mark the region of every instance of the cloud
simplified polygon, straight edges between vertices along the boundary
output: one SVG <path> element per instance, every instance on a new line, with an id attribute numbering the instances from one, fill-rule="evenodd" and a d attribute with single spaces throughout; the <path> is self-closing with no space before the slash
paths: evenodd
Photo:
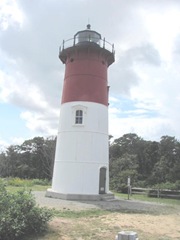
<path id="1" fill-rule="evenodd" d="M 0 139 L 0 153 L 5 151 L 5 149 L 9 146 L 9 142 L 6 141 L 2 139 Z"/>
<path id="2" fill-rule="evenodd" d="M 5 30 L 10 26 L 15 26 L 13 25 L 19 26 L 17 25 L 21 26 L 23 22 L 23 18 L 24 18 L 22 11 L 20 10 L 18 5 L 16 1 L 14 0 L 8 1 L 10 0 L 2 0 L 0 4 L 0 17 L 1 15 L 0 22 L 0 29 Z"/>
<path id="3" fill-rule="evenodd" d="M 180 42 L 180 4 L 179 0 L 165 0 L 159 1 L 137 0 L 117 1 L 101 0 L 97 1 L 93 0 L 64 0 L 60 1 L 52 0 L 25 1 L 23 0 L 13 1 L 4 0 L 0 7 L 0 30 L 0 101 L 13 104 L 21 110 L 20 118 L 24 120 L 28 129 L 38 134 L 51 134 L 56 132 L 64 72 L 64 66 L 58 58 L 58 51 L 63 39 L 71 39 L 76 32 L 85 28 L 89 20 L 93 30 L 100 32 L 107 41 L 115 44 L 116 56 L 116 61 L 109 69 L 110 101 L 110 116 L 111 128 L 114 133 L 116 126 L 119 130 L 119 135 L 125 131 L 137 130 L 141 135 L 155 137 L 164 132 L 180 135 L 179 123 L 180 115 L 178 110 L 179 106 L 179 79 L 180 75 L 178 63 L 179 62 Z M 121 100 L 126 97 L 126 101 Z"/>
<path id="4" fill-rule="evenodd" d="M 136 70 L 137 66 L 138 67 L 144 68 L 144 66 L 152 66 L 159 67 L 161 64 L 161 60 L 158 51 L 154 48 L 152 44 L 148 43 L 145 43 L 139 46 L 133 47 L 121 52 L 119 60 L 115 63 L 114 70 L 111 74 L 112 78 L 112 86 L 111 88 L 113 93 L 118 94 L 129 95 L 130 93 L 131 87 L 136 86 L 138 86 L 139 82 L 143 79 L 140 78 L 142 78 Z"/>
<path id="5" fill-rule="evenodd" d="M 109 123 L 109 134 L 111 134 L 115 140 L 117 138 L 127 133 L 135 133 L 147 140 L 154 140 L 159 141 L 161 136 L 166 135 L 170 135 L 173 133 L 175 133 L 172 128 L 170 121 L 168 119 L 160 118 L 151 118 L 144 116 L 136 116 L 138 117 L 133 116 L 125 118 L 121 118 L 116 116 L 117 115 L 112 115 L 110 112 Z M 166 134 L 164 134 L 164 129 L 169 129 L 169 131 L 166 131 Z"/>
<path id="6" fill-rule="evenodd" d="M 21 118 L 24 120 L 26 120 L 26 126 L 30 129 L 35 132 L 37 132 L 40 134 L 48 136 L 49 135 L 57 135 L 57 125 L 58 121 L 57 121 L 59 113 L 51 111 L 50 113 L 42 114 L 44 113 L 40 113 L 34 112 L 26 111 L 21 114 Z"/>

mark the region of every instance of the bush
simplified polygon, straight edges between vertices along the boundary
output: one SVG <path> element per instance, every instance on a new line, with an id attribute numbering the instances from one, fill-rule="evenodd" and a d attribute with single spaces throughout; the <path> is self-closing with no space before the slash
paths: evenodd
<path id="1" fill-rule="evenodd" d="M 9 193 L 2 182 L 0 182 L 0 240 L 13 240 L 22 239 L 23 236 L 28 235 L 41 233 L 46 230 L 47 226 L 47 222 L 51 219 L 52 215 L 51 211 L 45 208 L 41 208 L 37 206 L 34 198 L 31 193 L 23 190 L 18 192 L 14 194 Z"/>

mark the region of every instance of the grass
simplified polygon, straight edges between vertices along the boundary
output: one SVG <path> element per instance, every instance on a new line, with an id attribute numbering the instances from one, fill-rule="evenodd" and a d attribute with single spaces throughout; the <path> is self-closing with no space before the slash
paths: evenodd
<path id="1" fill-rule="evenodd" d="M 149 197 L 145 195 L 135 194 L 134 194 L 130 196 L 130 200 L 136 200 L 148 202 L 158 203 L 170 205 L 179 205 L 180 207 L 180 200 L 173 199 L 157 198 Z M 115 195 L 116 196 L 122 199 L 123 199 L 127 200 L 128 198 L 127 194 L 119 193 L 114 193 Z"/>
<path id="2" fill-rule="evenodd" d="M 13 193 L 18 191 L 23 190 L 40 191 L 46 191 L 50 186 L 50 182 L 48 180 L 44 179 L 45 180 L 37 179 L 29 179 L 11 178 L 6 178 L 4 179 L 0 178 L 0 184 L 1 182 L 5 184 L 7 190 Z"/>
<path id="3" fill-rule="evenodd" d="M 99 209 L 93 209 L 78 211 L 64 210 L 62 211 L 54 209 L 52 211 L 54 216 L 57 217 L 73 219 L 81 218 L 86 217 L 90 218 L 97 217 L 109 214 L 110 212 L 111 211 L 107 211 Z"/>
<path id="4" fill-rule="evenodd" d="M 6 189 L 11 192 L 13 193 L 24 189 L 26 190 L 37 191 L 45 191 L 50 187 L 49 185 L 45 186 L 39 185 L 28 186 L 24 185 L 25 186 L 16 187 L 18 186 L 7 186 Z"/>

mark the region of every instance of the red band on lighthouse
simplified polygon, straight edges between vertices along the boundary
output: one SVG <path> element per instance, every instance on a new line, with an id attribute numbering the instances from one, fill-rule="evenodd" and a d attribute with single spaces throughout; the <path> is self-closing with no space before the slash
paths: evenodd
<path id="1" fill-rule="evenodd" d="M 86 58 L 84 58 L 84 51 L 87 51 L 87 49 L 78 49 L 78 51 L 73 53 L 67 58 L 66 63 L 66 68 L 65 72 L 64 85 L 62 99 L 62 104 L 67 102 L 78 101 L 96 102 L 101 104 L 108 105 L 108 101 L 107 78 L 107 64 L 105 59 L 96 52 L 95 53 L 92 51 L 86 54 Z"/>

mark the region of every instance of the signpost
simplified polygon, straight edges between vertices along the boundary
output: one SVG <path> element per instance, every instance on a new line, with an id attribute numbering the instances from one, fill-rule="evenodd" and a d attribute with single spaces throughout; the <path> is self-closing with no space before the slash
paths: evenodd
<path id="1" fill-rule="evenodd" d="M 128 201 L 130 198 L 131 188 L 130 181 L 131 183 L 130 175 L 127 180 L 128 192 Z"/>

